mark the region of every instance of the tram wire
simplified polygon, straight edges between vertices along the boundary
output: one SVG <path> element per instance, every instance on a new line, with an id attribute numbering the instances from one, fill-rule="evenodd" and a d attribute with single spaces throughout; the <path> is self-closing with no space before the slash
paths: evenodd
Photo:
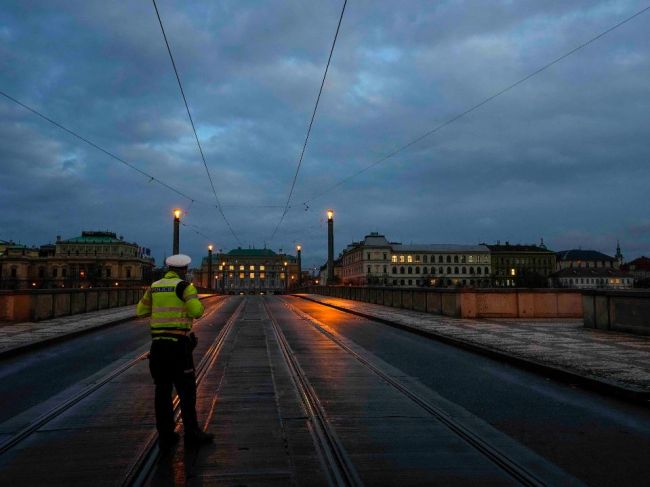
<path id="1" fill-rule="evenodd" d="M 416 144 L 482 107 L 497 98 L 529 80 L 570 56 L 645 13 L 650 9 L 649 5 L 603 31 L 598 34 L 587 41 L 558 57 L 527 75 L 481 101 L 473 106 L 441 123 L 432 129 L 424 133 L 356 172 L 346 176 L 320 192 L 306 200 L 302 203 L 307 211 L 310 203 L 318 199 L 364 173 Z"/>
<path id="2" fill-rule="evenodd" d="M 241 245 L 241 241 L 224 213 L 221 203 L 215 188 L 212 176 L 208 167 L 204 152 L 199 139 L 187 100 L 171 49 L 163 24 L 156 2 L 156 0 L 152 0 L 153 4 L 165 43 L 179 87 L 180 91 L 188 116 L 200 154 L 216 203 L 216 208 L 226 224 L 230 232 L 238 243 Z"/>
<path id="3" fill-rule="evenodd" d="M 343 6 L 341 11 L 333 41 L 331 47 L 329 55 L 313 110 L 308 128 L 299 158 L 288 196 L 281 217 L 272 234 L 269 241 L 272 241 L 283 222 L 286 215 L 289 209 L 291 200 L 302 164 L 312 128 L 315 118 L 324 86 L 331 61 L 338 36 L 348 0 L 344 0 Z"/>

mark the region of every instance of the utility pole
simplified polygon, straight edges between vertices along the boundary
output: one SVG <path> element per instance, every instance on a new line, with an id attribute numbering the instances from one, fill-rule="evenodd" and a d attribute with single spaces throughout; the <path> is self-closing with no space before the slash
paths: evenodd
<path id="1" fill-rule="evenodd" d="M 208 290 L 212 290 L 213 288 L 213 282 L 212 261 L 213 246 L 211 243 L 208 247 Z"/>
<path id="2" fill-rule="evenodd" d="M 333 261 L 334 247 L 334 241 L 333 218 L 334 212 L 330 209 L 327 210 L 328 226 L 328 250 L 327 273 L 327 285 L 334 285 L 334 265 Z"/>

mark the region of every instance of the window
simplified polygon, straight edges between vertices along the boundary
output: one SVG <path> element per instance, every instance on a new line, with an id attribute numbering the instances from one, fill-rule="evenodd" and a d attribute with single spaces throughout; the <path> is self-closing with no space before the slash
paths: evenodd
<path id="1" fill-rule="evenodd" d="M 280 274 L 280 279 L 284 279 L 285 278 L 285 274 L 286 273 L 282 272 Z"/>
<path id="2" fill-rule="evenodd" d="M 230 271 L 234 271 L 235 270 L 234 265 L 230 265 L 229 268 Z"/>
<path id="3" fill-rule="evenodd" d="M 371 266 L 367 266 L 367 273 L 370 274 L 371 272 Z"/>
<path id="4" fill-rule="evenodd" d="M 53 277 L 57 277 L 58 275 L 58 268 L 54 267 L 52 273 Z"/>
<path id="5" fill-rule="evenodd" d="M 474 273 L 474 269 L 473 267 L 469 267 L 469 271 L 470 275 L 473 275 Z"/>
<path id="6" fill-rule="evenodd" d="M 16 267 L 12 267 L 11 270 L 11 276 L 12 278 L 16 278 L 17 276 L 17 269 Z"/>
<path id="7" fill-rule="evenodd" d="M 405 269 L 402 265 L 402 267 L 400 267 L 400 274 L 404 274 L 405 273 Z"/>
<path id="8" fill-rule="evenodd" d="M 392 279 L 394 280 L 392 281 L 393 285 L 397 285 L 398 281 L 396 279 Z"/>
<path id="9" fill-rule="evenodd" d="M 429 268 L 425 267 L 423 269 L 423 274 L 428 274 L 428 269 Z M 432 269 L 433 271 L 433 268 Z"/>
<path id="10" fill-rule="evenodd" d="M 481 273 L 481 268 L 479 267 L 476 268 L 476 272 L 479 276 Z"/>
<path id="11" fill-rule="evenodd" d="M 399 257 L 399 261 L 400 263 L 404 263 L 405 261 L 405 257 L 404 255 L 400 255 Z"/>
<path id="12" fill-rule="evenodd" d="M 456 267 L 454 269 L 454 274 L 459 274 L 459 269 L 460 268 Z"/>
<path id="13" fill-rule="evenodd" d="M 466 263 L 466 257 L 467 256 L 463 255 L 461 257 L 461 263 Z"/>
<path id="14" fill-rule="evenodd" d="M 371 260 L 371 254 L 369 253 L 367 253 L 367 260 Z"/>
<path id="15" fill-rule="evenodd" d="M 407 261 L 408 263 L 412 263 L 413 261 L 413 257 L 412 255 L 408 255 L 407 257 Z"/>
<path id="16" fill-rule="evenodd" d="M 413 268 L 409 266 L 407 270 L 408 274 L 412 274 L 413 272 Z"/>
<path id="17" fill-rule="evenodd" d="M 249 274 L 249 278 L 251 279 L 255 279 L 255 274 L 256 273 L 252 272 Z"/>
<path id="18" fill-rule="evenodd" d="M 438 263 L 443 263 L 443 257 L 441 254 L 438 258 Z"/>
<path id="19" fill-rule="evenodd" d="M 387 253 L 383 253 L 383 260 L 387 260 Z"/>
<path id="20" fill-rule="evenodd" d="M 462 267 L 462 274 L 466 274 L 467 272 L 467 271 L 466 267 Z"/>
<path id="21" fill-rule="evenodd" d="M 454 263 L 458 263 L 459 261 L 458 255 L 455 255 L 454 258 Z"/>
<path id="22" fill-rule="evenodd" d="M 265 271 L 265 265 L 260 265 L 259 268 L 260 271 Z"/>
<path id="23" fill-rule="evenodd" d="M 415 257 L 415 261 L 418 262 L 422 261 L 421 260 L 421 256 L 420 255 L 416 255 Z"/>
<path id="24" fill-rule="evenodd" d="M 429 256 L 425 255 L 423 257 L 423 262 L 426 263 L 428 262 L 428 257 Z"/>
<path id="25" fill-rule="evenodd" d="M 128 267 L 126 269 L 126 278 L 131 278 L 131 269 L 132 268 Z"/>
<path id="26" fill-rule="evenodd" d="M 447 263 L 451 263 L 451 256 L 449 255 L 446 256 L 446 261 Z"/>
<path id="27" fill-rule="evenodd" d="M 244 265 L 240 265 L 239 268 L 240 271 L 244 271 L 245 270 L 245 266 Z"/>
<path id="28" fill-rule="evenodd" d="M 405 280 L 403 279 L 401 279 L 400 282 L 401 285 L 404 285 L 405 284 Z"/>
<path id="29" fill-rule="evenodd" d="M 415 269 L 415 273 L 418 274 L 420 274 L 420 267 L 416 267 Z"/>
<path id="30" fill-rule="evenodd" d="M 106 269 L 106 277 L 111 277 L 111 269 L 112 268 L 108 267 Z M 63 274 L 65 277 L 65 268 Z"/>
<path id="31" fill-rule="evenodd" d="M 386 274 L 387 272 L 387 267 L 385 264 L 383 267 L 383 273 Z"/>
<path id="32" fill-rule="evenodd" d="M 249 268 L 250 271 L 254 271 L 255 270 L 255 266 L 254 265 L 250 265 Z"/>
<path id="33" fill-rule="evenodd" d="M 243 279 L 245 278 L 245 274 L 244 272 L 240 272 L 239 275 L 239 279 Z"/>
<path id="34" fill-rule="evenodd" d="M 395 266 L 392 267 L 392 272 L 393 274 L 397 274 L 397 267 Z"/>
<path id="35" fill-rule="evenodd" d="M 485 275 L 489 275 L 489 268 L 487 267 L 485 267 L 484 270 Z"/>
<path id="36" fill-rule="evenodd" d="M 474 256 L 470 255 L 469 257 L 468 255 L 468 263 L 474 263 Z"/>
<path id="37" fill-rule="evenodd" d="M 451 272 L 451 267 L 448 266 L 447 269 L 447 274 L 451 274 L 452 270 Z"/>
<path id="38" fill-rule="evenodd" d="M 393 263 L 397 263 L 397 257 L 396 255 L 392 255 L 391 258 L 391 262 Z"/>

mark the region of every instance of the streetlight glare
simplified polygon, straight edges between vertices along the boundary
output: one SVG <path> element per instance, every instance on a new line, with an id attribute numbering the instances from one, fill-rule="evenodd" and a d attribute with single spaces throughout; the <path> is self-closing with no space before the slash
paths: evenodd
<path id="1" fill-rule="evenodd" d="M 208 250 L 211 251 L 213 250 L 213 245 L 211 244 L 209 245 L 208 246 Z"/>
<path id="2" fill-rule="evenodd" d="M 327 213 L 328 220 L 332 220 L 333 218 L 333 214 L 334 214 L 333 210 L 329 209 L 328 208 Z"/>
<path id="3" fill-rule="evenodd" d="M 302 247 L 299 243 L 296 247 L 297 252 L 298 251 L 301 251 L 302 249 Z"/>
<path id="4" fill-rule="evenodd" d="M 173 213 L 176 219 L 180 219 L 182 211 L 178 208 L 173 210 Z"/>

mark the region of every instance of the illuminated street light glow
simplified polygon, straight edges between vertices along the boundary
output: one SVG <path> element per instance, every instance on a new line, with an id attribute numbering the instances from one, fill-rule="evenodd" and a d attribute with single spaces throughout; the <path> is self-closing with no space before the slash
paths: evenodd
<path id="1" fill-rule="evenodd" d="M 299 243 L 296 247 L 297 252 L 298 251 L 301 251 L 302 249 L 302 247 Z"/>
<path id="2" fill-rule="evenodd" d="M 180 220 L 181 214 L 182 213 L 180 209 L 177 208 L 173 210 L 174 217 L 178 220 Z"/>
<path id="3" fill-rule="evenodd" d="M 211 244 L 209 245 L 208 246 L 208 250 L 211 251 L 213 250 L 213 245 Z"/>
<path id="4" fill-rule="evenodd" d="M 328 208 L 327 213 L 328 220 L 332 220 L 333 218 L 333 214 L 334 214 L 333 210 L 329 209 Z"/>

